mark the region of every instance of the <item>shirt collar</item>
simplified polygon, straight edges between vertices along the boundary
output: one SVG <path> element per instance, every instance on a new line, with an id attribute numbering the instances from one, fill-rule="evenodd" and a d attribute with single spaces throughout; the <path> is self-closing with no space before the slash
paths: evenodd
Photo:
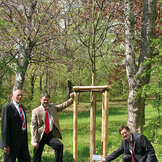
<path id="1" fill-rule="evenodd" d="M 133 139 L 133 134 L 131 134 L 130 142 L 131 141 L 132 143 Z"/>
<path id="2" fill-rule="evenodd" d="M 18 103 L 13 100 L 14 101 L 12 101 L 15 106 L 19 106 L 20 103 L 21 106 L 20 102 L 18 105 Z"/>
<path id="3" fill-rule="evenodd" d="M 45 112 L 45 107 L 43 107 L 42 103 L 41 105 L 42 108 Z M 47 109 L 48 111 L 48 107 L 47 105 Z"/>
<path id="4" fill-rule="evenodd" d="M 133 134 L 131 134 L 130 141 L 131 142 L 133 142 Z M 130 142 L 128 140 L 124 140 L 128 143 Z"/>

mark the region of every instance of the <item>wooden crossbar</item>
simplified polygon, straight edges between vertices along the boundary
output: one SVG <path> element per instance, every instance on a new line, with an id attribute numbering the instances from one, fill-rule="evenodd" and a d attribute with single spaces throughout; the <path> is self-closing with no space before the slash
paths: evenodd
<path id="1" fill-rule="evenodd" d="M 100 92 L 98 91 L 109 90 L 110 88 L 110 86 L 108 85 L 104 85 L 106 86 L 75 86 L 74 85 L 73 90 L 78 92 L 79 91 L 85 92 L 90 91 L 96 91 Z"/>

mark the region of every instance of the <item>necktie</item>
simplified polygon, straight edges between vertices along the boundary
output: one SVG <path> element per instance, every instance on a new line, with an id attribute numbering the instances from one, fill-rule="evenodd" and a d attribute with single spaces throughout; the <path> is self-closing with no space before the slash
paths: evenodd
<path id="1" fill-rule="evenodd" d="M 49 118 L 47 109 L 45 109 L 45 133 L 48 134 L 49 134 L 50 131 L 49 126 Z"/>
<path id="2" fill-rule="evenodd" d="M 132 152 L 132 162 L 136 162 L 135 161 L 133 153 L 133 146 L 130 140 L 130 144 Z"/>
<path id="3" fill-rule="evenodd" d="M 23 114 L 21 105 L 19 103 L 19 110 L 20 116 L 22 123 L 22 127 L 24 130 L 26 126 L 25 123 L 24 115 Z"/>

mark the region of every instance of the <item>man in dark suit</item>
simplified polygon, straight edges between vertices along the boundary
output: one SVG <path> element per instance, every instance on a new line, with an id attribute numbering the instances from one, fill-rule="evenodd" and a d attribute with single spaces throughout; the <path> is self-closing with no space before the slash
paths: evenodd
<path id="1" fill-rule="evenodd" d="M 53 148 L 55 151 L 55 156 L 56 162 L 62 162 L 63 160 L 63 144 L 58 139 L 58 138 L 62 139 L 62 137 L 59 122 L 57 112 L 59 112 L 63 110 L 67 107 L 71 105 L 73 102 L 73 98 L 74 94 L 72 93 L 70 96 L 71 98 L 65 102 L 61 104 L 57 105 L 55 105 L 52 103 L 50 103 L 50 97 L 47 93 L 43 93 L 41 97 L 41 105 L 33 110 L 32 112 L 31 127 L 31 142 L 34 148 L 34 151 L 33 162 L 41 162 L 41 158 L 44 146 L 46 144 Z"/>
<path id="2" fill-rule="evenodd" d="M 2 135 L 0 147 L 4 150 L 4 162 L 15 162 L 17 157 L 19 162 L 30 162 L 31 160 L 28 148 L 27 128 L 27 120 L 25 112 L 23 106 L 21 105 L 22 97 L 22 90 L 18 89 L 13 91 L 12 100 L 12 102 L 6 105 L 2 110 L 1 130 L 1 133 Z"/>
<path id="3" fill-rule="evenodd" d="M 127 126 L 124 125 L 119 128 L 119 133 L 122 135 L 123 139 L 121 143 L 121 146 L 115 151 L 108 156 L 104 158 L 106 159 L 101 160 L 101 162 L 109 162 L 115 159 L 120 156 L 120 155 L 124 153 L 123 160 L 125 162 L 156 162 L 158 161 L 156 157 L 154 149 L 150 142 L 144 135 L 140 134 L 132 134 L 128 126 Z"/>

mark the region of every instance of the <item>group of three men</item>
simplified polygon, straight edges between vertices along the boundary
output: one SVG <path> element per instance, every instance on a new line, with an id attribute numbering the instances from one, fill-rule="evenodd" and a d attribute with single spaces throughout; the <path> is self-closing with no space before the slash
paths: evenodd
<path id="1" fill-rule="evenodd" d="M 55 156 L 56 162 L 63 162 L 63 144 L 57 138 L 62 138 L 59 124 L 57 112 L 61 111 L 72 104 L 74 95 L 73 92 L 70 96 L 71 98 L 65 102 L 61 104 L 57 105 L 50 103 L 50 97 L 47 93 L 43 93 L 41 97 L 41 105 L 37 108 L 32 111 L 31 126 L 31 142 L 34 148 L 33 154 L 33 162 L 41 162 L 41 158 L 44 146 L 47 144 L 55 150 Z M 4 152 L 4 162 L 15 162 L 17 157 L 19 162 L 30 162 L 31 159 L 28 147 L 27 128 L 27 117 L 23 105 L 21 104 L 23 92 L 19 88 L 18 90 L 13 91 L 12 102 L 8 104 L 2 109 L 1 130 L 1 134 L 2 136 L 0 145 Z M 132 161 L 132 156 L 134 153 L 134 159 L 138 162 L 156 162 L 157 160 L 154 150 L 151 144 L 146 137 L 140 134 L 136 136 L 132 134 L 127 126 L 125 126 L 120 128 L 120 133 L 124 139 L 120 148 L 101 161 L 110 161 L 114 159 L 123 153 L 126 154 L 122 160 L 130 162 Z M 131 138 L 134 149 L 133 153 L 129 148 L 129 142 Z"/>

